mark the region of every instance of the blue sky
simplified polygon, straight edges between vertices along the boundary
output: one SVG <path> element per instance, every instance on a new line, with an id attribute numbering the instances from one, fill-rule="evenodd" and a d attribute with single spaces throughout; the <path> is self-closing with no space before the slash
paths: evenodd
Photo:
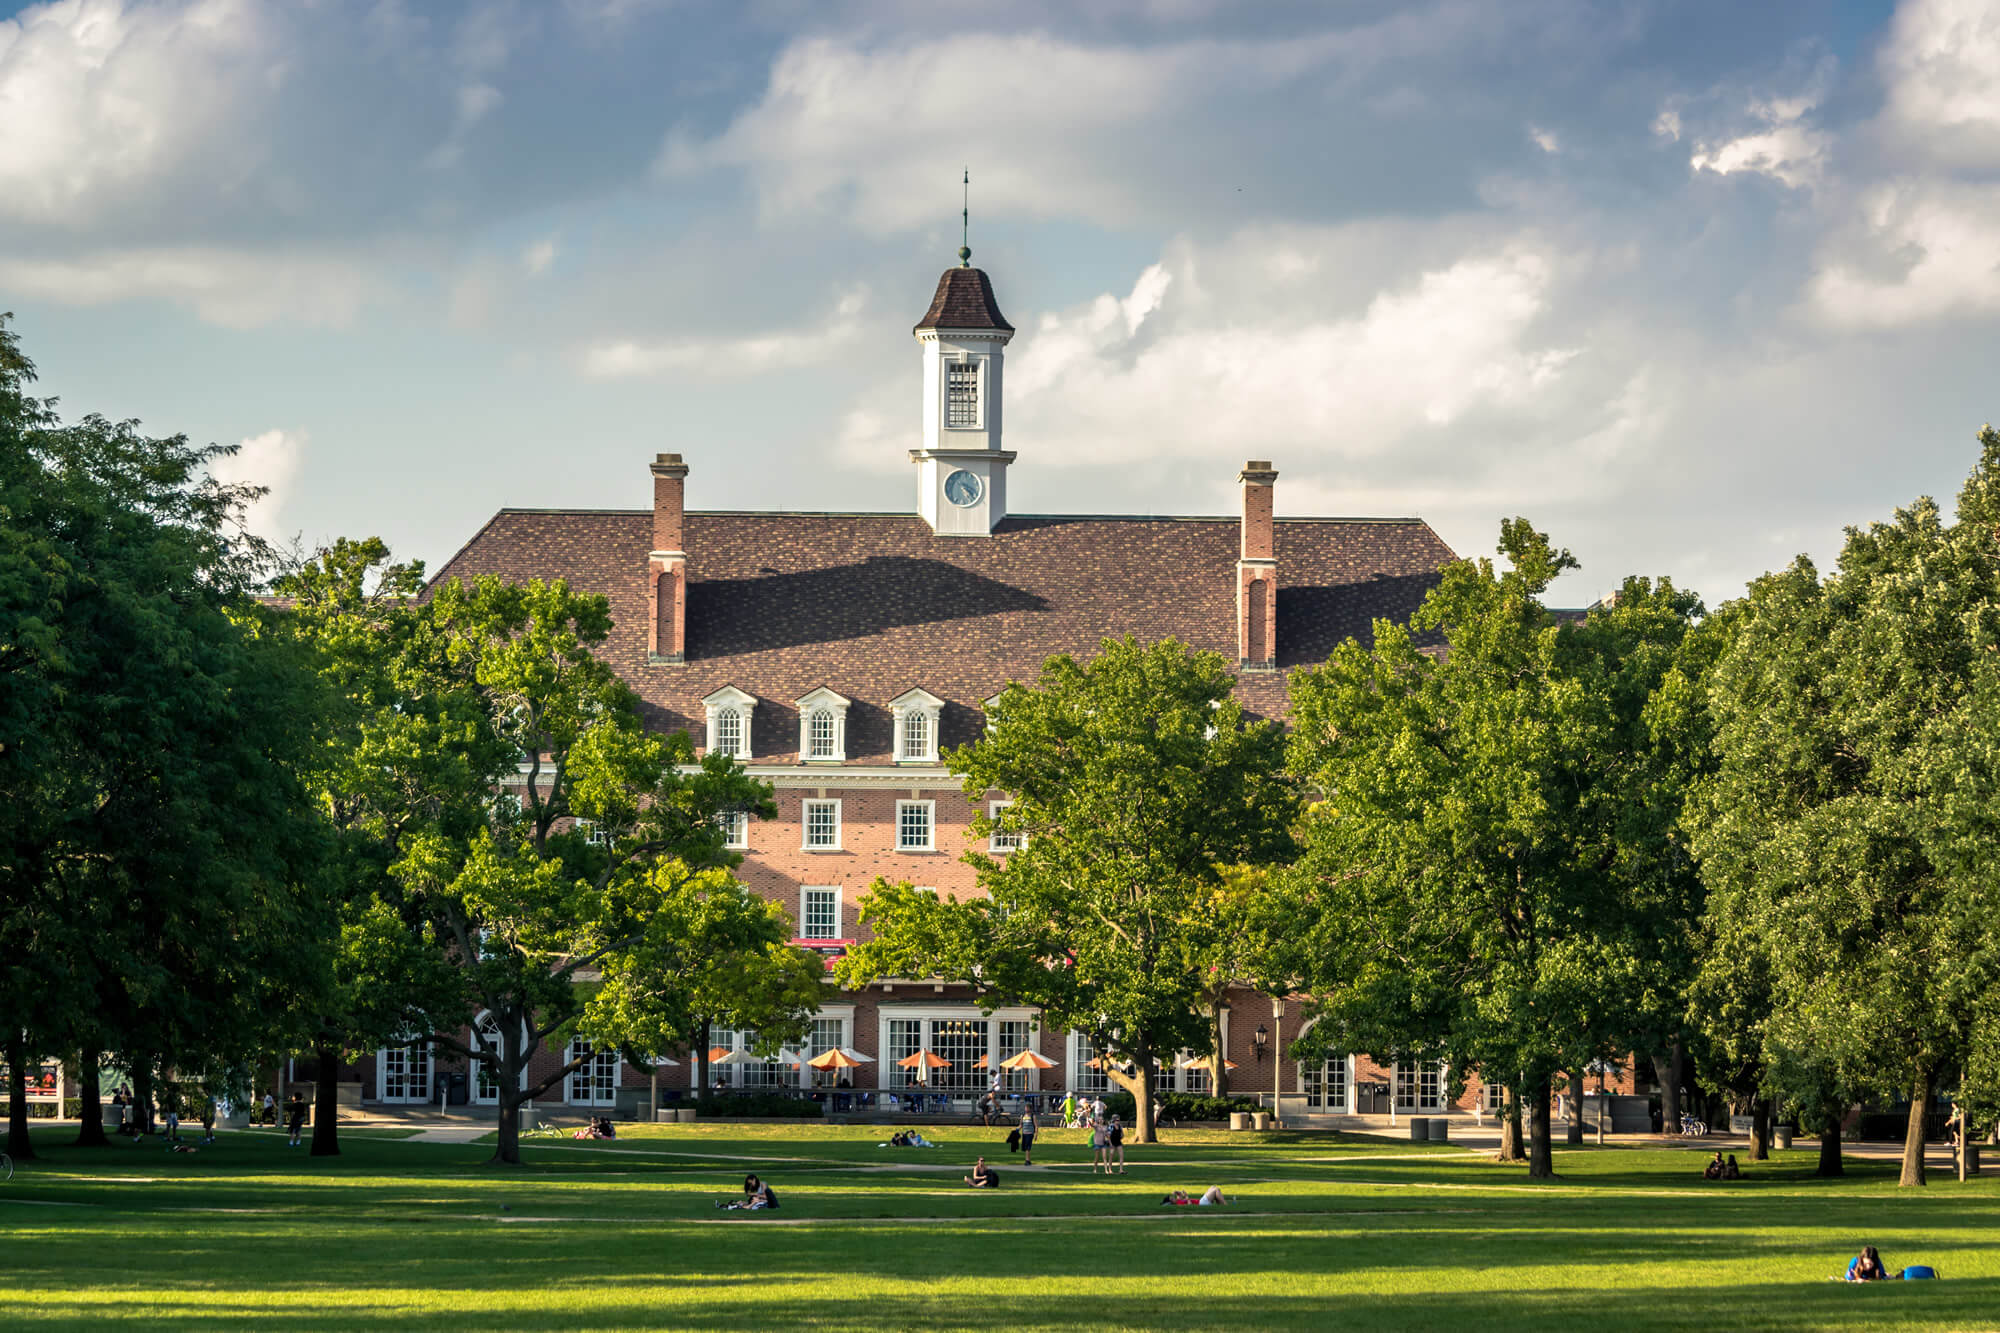
<path id="1" fill-rule="evenodd" d="M 1830 556 L 1842 526 L 1958 486 L 1992 402 L 2000 287 L 2000 10 L 1981 0 L 1859 5 L 1547 0 L 1222 5 L 1190 0 L 990 6 L 586 0 L 527 5 L 68 1 L 15 9 L 0 27 L 0 296 L 64 409 L 141 418 L 150 429 L 245 445 L 235 468 L 273 488 L 255 521 L 278 536 L 384 535 L 401 553 L 442 560 L 499 506 L 644 506 L 653 452 L 685 454 L 693 507 L 913 509 L 919 356 L 908 333 L 958 242 L 959 170 L 973 172 L 972 247 L 1020 332 L 1009 352 L 1007 427 L 1013 507 L 1038 512 L 1228 512 L 1244 458 L 1275 460 L 1281 513 L 1423 515 L 1462 554 L 1488 552 L 1502 516 L 1526 513 L 1584 561 L 1559 594 L 1580 601 L 1633 572 L 1670 574 L 1717 602 L 1800 550 Z"/>

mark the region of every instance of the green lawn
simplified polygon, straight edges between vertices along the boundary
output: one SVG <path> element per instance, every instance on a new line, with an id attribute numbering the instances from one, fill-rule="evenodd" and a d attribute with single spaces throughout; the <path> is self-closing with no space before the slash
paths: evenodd
<path id="1" fill-rule="evenodd" d="M 8 1322 L 80 1327 L 120 1319 L 208 1328 L 254 1322 L 288 1330 L 337 1329 L 383 1320 L 450 1329 L 698 1327 L 1320 1329 L 1543 1329 L 1568 1316 L 1613 1329 L 2000 1328 L 2000 1178 L 1898 1192 L 1892 1165 L 1854 1165 L 1845 1181 L 1817 1182 L 1810 1150 L 1783 1154 L 1733 1186 L 1704 1185 L 1695 1153 L 1612 1148 L 1558 1153 L 1563 1180 L 1544 1185 L 1456 1148 L 1304 1135 L 1260 1139 L 1191 1130 L 1132 1153 L 1129 1176 L 1092 1178 L 1080 1133 L 1045 1133 L 1032 1171 L 1009 1162 L 998 1130 L 944 1128 L 939 1151 L 878 1149 L 882 1131 L 854 1126 L 712 1124 L 639 1128 L 614 1144 L 530 1140 L 522 1170 L 484 1166 L 491 1148 L 352 1134 L 341 1159 L 313 1159 L 270 1130 L 230 1133 L 196 1156 L 125 1144 L 89 1152 L 66 1147 L 67 1129 L 37 1133 L 42 1156 L 0 1187 L 0 1251 Z M 1864 1241 L 1877 1244 L 1890 1266 L 1930 1262 L 1946 1280 L 1859 1288 L 1825 1282 Z M 774 1182 L 784 1207 L 773 1215 L 717 1212 L 750 1168 Z M 1160 1208 L 1163 1192 L 1217 1183 L 1241 1201 L 1228 1211 Z M 957 1182 L 980 1150 L 1003 1164 L 1002 1190 L 972 1194 Z"/>

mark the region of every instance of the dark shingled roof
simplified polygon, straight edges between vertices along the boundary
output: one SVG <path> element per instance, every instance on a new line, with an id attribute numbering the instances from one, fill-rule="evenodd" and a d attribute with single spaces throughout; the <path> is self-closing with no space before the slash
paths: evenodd
<path id="1" fill-rule="evenodd" d="M 918 685 L 945 700 L 940 740 L 956 746 L 980 734 L 983 703 L 1014 680 L 1031 681 L 1048 655 L 1093 655 L 1104 636 L 1172 637 L 1233 658 L 1239 522 L 1235 518 L 1008 517 L 989 538 L 938 537 L 913 515 L 689 512 L 684 519 L 689 573 L 686 663 L 651 663 L 646 656 L 646 577 L 651 511 L 502 511 L 439 571 L 439 578 L 495 574 L 514 581 L 557 578 L 608 597 L 615 628 L 600 653 L 641 695 L 652 725 L 704 734 L 703 698 L 729 684 L 759 697 L 753 720 L 754 760 L 795 762 L 799 732 L 795 700 L 823 685 L 851 699 L 847 735 L 849 762 L 887 763 L 893 746 L 889 701 Z M 1419 519 L 1279 519 L 1276 524 L 1278 661 L 1281 669 L 1321 661 L 1347 636 L 1368 640 L 1374 617 L 1406 621 L 1453 552 Z M 1237 695 L 1256 714 L 1276 718 L 1286 711 L 1283 673 L 1244 674 Z"/>
<path id="2" fill-rule="evenodd" d="M 933 301 L 925 315 L 914 327 L 913 331 L 929 328 L 1015 331 L 999 310 L 988 276 L 983 270 L 969 267 L 956 267 L 945 270 L 940 278 Z"/>

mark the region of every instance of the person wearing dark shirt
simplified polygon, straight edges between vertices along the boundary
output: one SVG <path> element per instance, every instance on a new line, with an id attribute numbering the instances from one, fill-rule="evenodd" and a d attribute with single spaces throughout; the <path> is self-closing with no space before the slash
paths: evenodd
<path id="1" fill-rule="evenodd" d="M 733 1210 L 776 1210 L 779 1206 L 774 1190 L 753 1173 L 746 1176 L 743 1187 L 744 1199 L 725 1203 L 719 1202 L 717 1206 Z"/>
<path id="2" fill-rule="evenodd" d="M 996 1189 L 998 1184 L 997 1173 L 986 1162 L 983 1156 L 977 1159 L 973 1172 L 964 1178 L 967 1185 L 974 1188 Z"/>

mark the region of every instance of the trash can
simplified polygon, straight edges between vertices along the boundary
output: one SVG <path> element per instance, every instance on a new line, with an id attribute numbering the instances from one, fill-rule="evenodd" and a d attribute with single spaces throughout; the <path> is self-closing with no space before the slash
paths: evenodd
<path id="1" fill-rule="evenodd" d="M 1411 1141 L 1428 1141 L 1430 1137 L 1430 1121 L 1426 1118 L 1412 1117 L 1409 1121 L 1409 1137 Z"/>
<path id="2" fill-rule="evenodd" d="M 1271 1127 L 1271 1116 L 1269 1112 L 1260 1111 L 1253 1114 L 1254 1128 L 1259 1131 L 1268 1131 Z"/>
<path id="3" fill-rule="evenodd" d="M 1450 1142 L 1449 1120 L 1442 1118 L 1428 1119 L 1428 1136 L 1430 1142 Z"/>
<path id="4" fill-rule="evenodd" d="M 1778 1150 L 1784 1151 L 1792 1148 L 1793 1131 L 1790 1126 L 1781 1125 L 1774 1127 L 1773 1136 L 1773 1146 Z"/>
<path id="5" fill-rule="evenodd" d="M 1232 1131 L 1242 1131 L 1249 1127 L 1249 1113 L 1240 1111 L 1231 1111 L 1229 1118 L 1229 1126 Z"/>

